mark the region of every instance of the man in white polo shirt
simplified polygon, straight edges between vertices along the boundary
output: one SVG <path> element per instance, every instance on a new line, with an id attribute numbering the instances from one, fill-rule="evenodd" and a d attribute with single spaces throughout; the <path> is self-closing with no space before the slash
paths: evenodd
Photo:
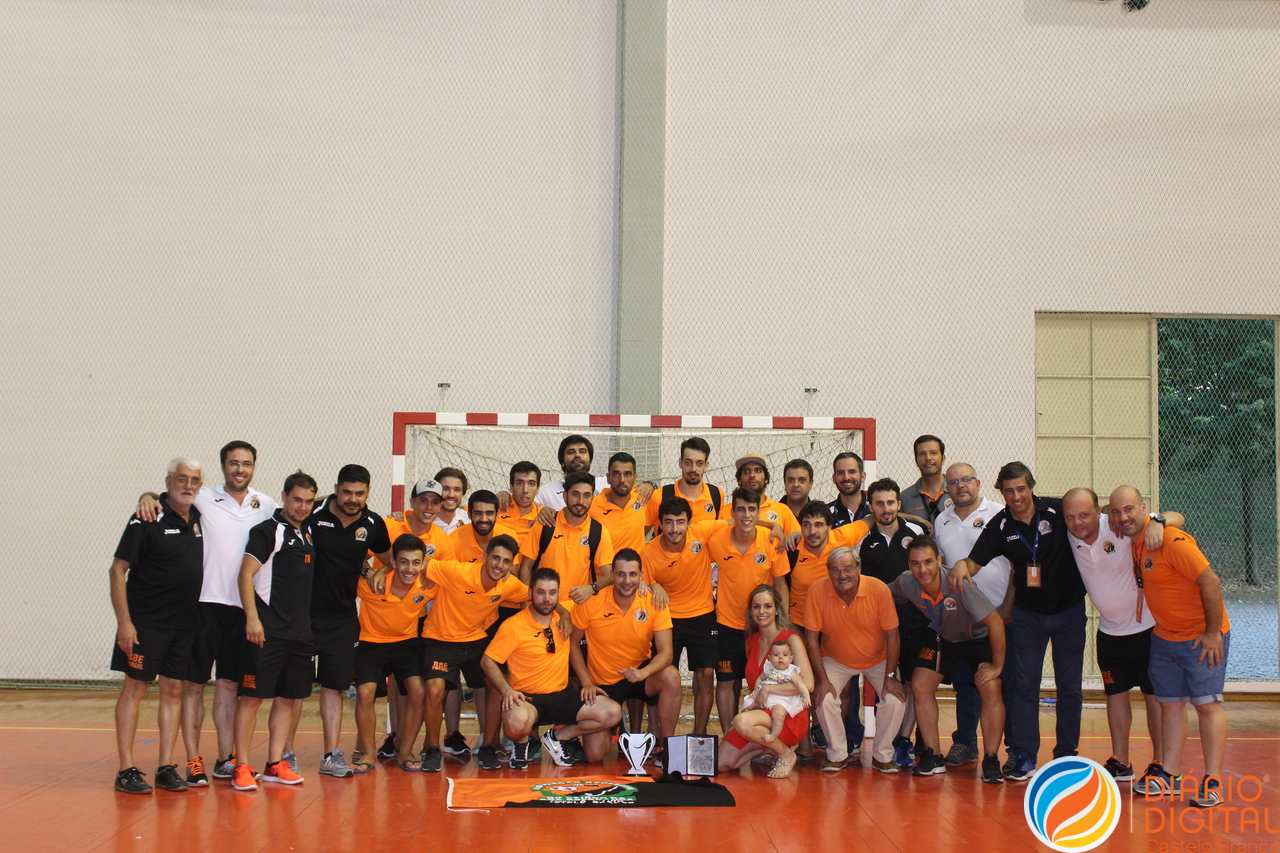
<path id="1" fill-rule="evenodd" d="M 204 717 L 204 687 L 216 668 L 216 690 L 213 701 L 213 717 L 218 739 L 218 750 L 212 777 L 231 780 L 235 766 L 234 745 L 234 720 L 238 702 L 237 693 L 241 677 L 240 654 L 245 642 L 245 617 L 240 598 L 238 579 L 250 528 L 273 517 L 278 503 L 250 486 L 256 462 L 256 448 L 247 442 L 238 440 L 228 443 L 219 451 L 224 482 L 219 486 L 201 488 L 194 502 L 204 534 L 203 579 L 197 614 L 197 632 L 192 671 L 185 685 L 183 704 L 183 734 L 189 750 L 187 784 L 199 787 L 207 784 L 202 755 L 196 754 Z M 138 516 L 152 521 L 161 505 L 144 496 L 137 507 Z"/>
<path id="2" fill-rule="evenodd" d="M 1155 757 L 1163 755 L 1161 713 L 1148 672 L 1151 638 L 1155 623 L 1134 578 L 1130 539 L 1102 524 L 1097 495 L 1088 488 L 1074 488 L 1063 496 L 1063 511 L 1073 554 L 1090 598 L 1100 617 L 1096 641 L 1097 662 L 1103 677 L 1113 754 L 1104 766 L 1117 781 L 1133 781 L 1134 773 L 1129 758 L 1129 738 L 1132 716 L 1129 693 L 1135 686 L 1141 690 L 1146 707 L 1148 729 Z M 1148 524 L 1147 529 L 1155 541 L 1147 540 L 1148 551 L 1159 550 L 1164 530 L 1163 524 Z M 1168 512 L 1165 522 L 1179 528 L 1186 522 L 1181 514 Z"/>

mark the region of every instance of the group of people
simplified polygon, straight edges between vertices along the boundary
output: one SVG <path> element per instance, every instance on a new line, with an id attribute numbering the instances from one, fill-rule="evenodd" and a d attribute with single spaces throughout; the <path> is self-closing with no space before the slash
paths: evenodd
<path id="1" fill-rule="evenodd" d="M 344 779 L 370 771 L 379 757 L 410 771 L 440 772 L 446 754 L 466 760 L 473 752 L 458 724 L 465 678 L 482 728 L 473 751 L 481 769 L 525 768 L 543 752 L 558 765 L 603 761 L 618 726 L 640 729 L 646 707 L 650 732 L 673 736 L 682 705 L 681 657 L 692 675 L 693 734 L 707 735 L 713 703 L 724 738 L 718 755 L 722 771 L 767 757 L 772 778 L 785 778 L 807 757 L 831 774 L 861 762 L 863 693 L 875 700 L 871 770 L 929 776 L 976 764 L 984 782 L 1026 781 L 1038 767 L 1041 664 L 1051 643 L 1058 705 L 1054 757 L 1077 753 L 1080 728 L 1087 592 L 1100 613 L 1097 658 L 1104 679 L 1113 753 L 1105 769 L 1143 795 L 1181 795 L 1187 701 L 1198 713 L 1206 769 L 1189 800 L 1203 808 L 1219 803 L 1226 724 L 1222 706 L 1229 623 L 1216 576 L 1176 513 L 1150 514 L 1136 489 L 1121 485 L 1104 505 L 1085 487 L 1055 499 L 1038 496 L 1030 468 L 1012 461 L 995 476 L 1004 507 L 985 499 L 973 466 L 947 463 L 942 439 L 924 434 L 913 445 L 919 480 L 904 489 L 887 477 L 869 484 L 859 455 L 842 451 L 831 461 L 835 501 L 810 500 L 815 469 L 801 458 L 784 465 L 784 499 L 770 500 L 767 460 L 750 454 L 735 460 L 736 486 L 728 494 L 704 480 L 712 447 L 698 436 L 682 442 L 675 483 L 638 482 L 636 460 L 624 451 L 610 456 L 603 478 L 590 473 L 595 448 L 585 436 L 570 435 L 558 447 L 563 477 L 547 483 L 531 461 L 512 465 L 506 489 L 470 491 L 465 472 L 450 467 L 412 485 L 407 512 L 384 518 L 368 510 L 369 471 L 347 464 L 324 500 L 314 479 L 300 470 L 286 479 L 278 502 L 250 485 L 258 454 L 247 441 L 221 448 L 222 484 L 205 488 L 199 463 L 183 457 L 169 463 L 163 495 L 144 494 L 122 537 L 110 572 L 118 629 L 112 667 L 126 674 L 116 712 L 120 767 L 115 788 L 128 794 L 153 791 L 132 756 L 139 704 L 151 680 L 159 681 L 159 762 L 154 785 L 173 792 L 210 784 L 200 747 L 206 682 L 217 677 L 212 709 L 219 747 L 210 774 L 240 790 L 303 782 L 293 745 L 302 701 L 318 682 L 324 747 L 319 773 Z M 1129 748 L 1131 689 L 1143 691 L 1154 759 L 1136 782 Z M 957 726 L 943 754 L 936 692 L 942 683 L 955 686 Z M 259 707 L 272 699 L 262 774 L 248 763 Z M 344 697 L 355 683 L 357 738 L 349 760 L 340 747 Z M 386 694 L 391 731 L 377 744 L 375 701 Z M 172 758 L 180 728 L 188 756 L 185 775 Z"/>

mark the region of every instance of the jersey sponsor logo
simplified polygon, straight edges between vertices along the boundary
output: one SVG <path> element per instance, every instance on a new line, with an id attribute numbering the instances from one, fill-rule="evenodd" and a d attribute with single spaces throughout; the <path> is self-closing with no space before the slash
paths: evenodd
<path id="1" fill-rule="evenodd" d="M 585 547 L 589 547 L 589 534 L 584 534 L 579 538 L 579 542 L 581 546 Z"/>
<path id="2" fill-rule="evenodd" d="M 614 615 L 612 612 L 607 612 L 603 614 L 603 618 L 607 619 Z"/>
<path id="3" fill-rule="evenodd" d="M 424 550 L 427 557 L 433 557 L 436 553 L 436 546 L 433 544 L 427 544 Z"/>
<path id="4" fill-rule="evenodd" d="M 957 604 L 955 600 L 950 597 L 946 597 L 943 602 L 944 609 L 950 611 L 955 611 L 957 608 Z"/>
<path id="5" fill-rule="evenodd" d="M 476 595 L 475 591 L 471 590 L 464 590 L 464 594 L 469 595 Z"/>
<path id="6" fill-rule="evenodd" d="M 901 540 L 904 550 L 908 548 L 913 538 L 914 537 L 905 537 Z"/>
<path id="7" fill-rule="evenodd" d="M 1006 537 L 1006 541 L 1009 542 L 1019 541 L 1020 537 L 1016 535 Z"/>
<path id="8" fill-rule="evenodd" d="M 132 653 L 127 657 L 128 667 L 139 670 L 143 669 L 144 663 L 144 655 L 136 653 Z"/>
<path id="9" fill-rule="evenodd" d="M 448 672 L 449 668 L 448 664 L 446 662 L 438 661 L 432 661 L 431 670 L 435 672 Z"/>
<path id="10" fill-rule="evenodd" d="M 303 535 L 308 545 L 312 545 L 313 544 L 311 535 L 308 533 Z"/>
<path id="11" fill-rule="evenodd" d="M 559 539 L 563 538 L 563 534 L 553 534 L 553 539 Z"/>
<path id="12" fill-rule="evenodd" d="M 1143 569 L 1147 571 L 1151 570 L 1153 566 L 1153 557 L 1147 556 L 1144 562 Z"/>
<path id="13" fill-rule="evenodd" d="M 717 662 L 717 668 L 718 672 L 726 674 L 732 674 L 734 671 L 734 665 L 732 660 L 723 660 Z"/>
<path id="14" fill-rule="evenodd" d="M 198 522 L 193 523 L 192 527 L 195 538 L 202 538 L 202 534 Z"/>
<path id="15" fill-rule="evenodd" d="M 361 527 L 356 530 L 355 537 L 356 541 L 366 541 L 368 536 L 367 528 Z"/>
<path id="16" fill-rule="evenodd" d="M 423 603 L 426 599 L 425 594 L 419 593 L 414 596 L 412 600 L 413 604 L 418 605 Z"/>
<path id="17" fill-rule="evenodd" d="M 767 558 L 764 553 L 757 552 L 753 557 L 754 562 L 758 565 L 762 565 L 766 562 Z"/>
<path id="18" fill-rule="evenodd" d="M 1038 532 L 1043 535 L 1051 533 L 1052 525 L 1047 519 L 1041 521 L 1038 526 Z"/>
<path id="19" fill-rule="evenodd" d="M 868 548 L 877 548 L 881 544 L 879 540 L 874 541 L 868 541 L 866 544 Z"/>
<path id="20" fill-rule="evenodd" d="M 248 689 L 256 689 L 256 675 L 248 674 L 244 674 L 242 681 L 242 685 Z"/>
<path id="21" fill-rule="evenodd" d="M 714 514 L 714 504 L 709 501 L 704 504 L 704 512 L 707 514 Z"/>
<path id="22" fill-rule="evenodd" d="M 334 524 L 330 522 L 321 520 L 317 521 L 318 526 L 323 526 L 333 528 Z"/>
<path id="23" fill-rule="evenodd" d="M 252 508 L 256 510 L 261 508 L 261 504 L 258 498 L 255 497 L 251 499 L 250 504 Z"/>
<path id="24" fill-rule="evenodd" d="M 167 535 L 174 534 L 180 534 L 182 531 L 179 529 L 164 529 L 164 533 Z"/>
<path id="25" fill-rule="evenodd" d="M 303 562 L 306 564 L 311 563 L 312 555 L 310 554 L 306 554 L 305 553 Z"/>
<path id="26" fill-rule="evenodd" d="M 642 504 L 637 501 L 632 504 L 632 508 L 634 511 L 638 511 L 642 508 Z"/>
<path id="27" fill-rule="evenodd" d="M 215 497 L 214 502 L 222 502 L 226 499 L 224 498 L 216 498 Z"/>
<path id="28" fill-rule="evenodd" d="M 769 521 L 774 522 L 778 521 L 779 515 L 775 512 L 769 511 L 766 516 Z"/>
<path id="29" fill-rule="evenodd" d="M 142 524 L 141 519 L 135 518 L 130 520 L 129 525 L 140 524 L 141 522 Z"/>
<path id="30" fill-rule="evenodd" d="M 603 512 L 604 515 L 607 515 L 615 511 L 614 508 L 608 508 L 610 509 L 605 509 Z"/>
<path id="31" fill-rule="evenodd" d="M 978 518 L 973 521 L 972 526 L 975 528 L 981 528 L 985 526 L 986 521 L 982 518 Z"/>
<path id="32" fill-rule="evenodd" d="M 695 541 L 690 544 L 690 549 L 691 553 L 695 554 L 699 554 L 702 552 L 703 544 L 699 541 Z M 674 562 L 670 565 L 674 565 Z"/>
<path id="33" fill-rule="evenodd" d="M 931 661 L 935 659 L 936 650 L 930 647 L 926 647 L 921 649 L 919 656 L 920 659 Z"/>
<path id="34" fill-rule="evenodd" d="M 1105 553 L 1113 553 L 1115 550 L 1115 545 L 1112 541 L 1107 541 L 1104 545 L 1103 549 Z"/>
<path id="35" fill-rule="evenodd" d="M 638 622 L 645 622 L 648 618 L 648 614 L 646 610 L 638 610 L 635 615 L 635 620 Z"/>
<path id="36" fill-rule="evenodd" d="M 490 596 L 490 603 L 497 603 L 502 600 L 500 595 Z"/>

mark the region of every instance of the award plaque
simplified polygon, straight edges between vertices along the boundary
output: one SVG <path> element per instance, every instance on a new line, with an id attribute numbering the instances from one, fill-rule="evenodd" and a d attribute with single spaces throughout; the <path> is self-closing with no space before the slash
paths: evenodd
<path id="1" fill-rule="evenodd" d="M 718 741 L 716 737 L 686 735 L 667 738 L 666 750 L 667 754 L 665 771 L 670 774 L 679 773 L 683 778 L 698 777 L 714 777 L 717 773 L 718 751 Z"/>

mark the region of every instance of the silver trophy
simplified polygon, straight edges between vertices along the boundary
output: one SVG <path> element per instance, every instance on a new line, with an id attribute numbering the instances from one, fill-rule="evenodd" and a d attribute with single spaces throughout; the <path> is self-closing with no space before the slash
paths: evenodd
<path id="1" fill-rule="evenodd" d="M 643 766 L 656 745 L 656 738 L 652 733 L 642 734 L 624 732 L 619 737 L 619 745 L 622 752 L 630 763 L 630 768 L 625 775 L 632 776 L 646 776 L 650 775 Z"/>

